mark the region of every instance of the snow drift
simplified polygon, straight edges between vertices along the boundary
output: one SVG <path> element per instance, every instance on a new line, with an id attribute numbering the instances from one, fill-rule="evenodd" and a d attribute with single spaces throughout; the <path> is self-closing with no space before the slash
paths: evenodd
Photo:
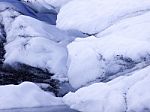
<path id="1" fill-rule="evenodd" d="M 52 105 L 61 105 L 63 104 L 61 100 L 61 98 L 57 98 L 51 93 L 45 92 L 38 87 L 38 86 L 33 83 L 29 82 L 24 82 L 19 85 L 14 85 L 0 86 L 0 109 L 16 108 L 33 107 L 49 106 Z"/>

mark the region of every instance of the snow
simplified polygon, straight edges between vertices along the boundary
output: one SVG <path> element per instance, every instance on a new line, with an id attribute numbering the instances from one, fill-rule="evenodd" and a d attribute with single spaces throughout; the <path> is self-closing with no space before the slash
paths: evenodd
<path id="1" fill-rule="evenodd" d="M 123 0 L 125 1 L 119 0 L 76 0 L 72 0 L 61 8 L 57 18 L 57 27 L 64 30 L 76 30 L 81 31 L 85 33 L 91 34 L 95 34 L 100 32 L 104 30 L 110 26 L 114 24 L 123 19 L 131 17 L 146 12 L 150 10 L 150 1 L 146 0 Z"/>
<path id="2" fill-rule="evenodd" d="M 38 86 L 33 83 L 29 82 L 24 82 L 19 85 L 12 85 L 0 86 L 0 104 L 0 109 L 16 108 L 33 107 L 49 106 L 54 105 L 63 105 L 61 98 L 57 98 L 51 93 L 45 92 L 38 87 Z"/>
<path id="3" fill-rule="evenodd" d="M 132 73 L 128 74 L 128 76 L 121 76 L 109 82 L 105 83 L 96 83 L 86 87 L 81 88 L 74 93 L 72 92 L 68 93 L 67 95 L 63 97 L 63 101 L 72 108 L 80 111 L 87 112 L 121 112 L 125 111 L 130 112 L 132 111 L 137 112 L 142 112 L 146 110 L 149 111 L 150 109 L 149 101 L 150 97 L 149 98 L 150 91 L 149 84 L 150 80 L 150 76 L 149 71 L 150 71 L 150 67 L 147 67 L 141 70 L 138 70 Z"/>
<path id="4" fill-rule="evenodd" d="M 138 64 L 143 62 L 149 64 L 149 59 L 150 47 L 149 43 L 150 37 L 149 39 L 150 25 L 150 14 L 149 12 L 135 17 L 125 19 L 113 25 L 104 31 L 100 33 L 95 36 L 91 36 L 86 38 L 78 38 L 74 41 L 68 45 L 68 60 L 67 64 L 68 68 L 68 74 L 69 80 L 71 84 L 74 88 L 78 88 L 85 85 L 90 82 L 92 82 L 97 79 L 103 80 L 109 78 L 109 76 L 115 75 L 126 70 L 134 68 Z"/>
<path id="5" fill-rule="evenodd" d="M 22 63 L 30 65 L 36 67 L 47 69 L 52 73 L 55 73 L 56 75 L 60 75 L 61 73 L 62 77 L 66 74 L 66 68 L 67 52 L 66 45 L 71 39 L 65 32 L 58 30 L 55 26 L 51 25 L 49 25 L 46 23 L 27 16 L 26 16 L 21 15 L 16 18 L 15 19 L 11 25 L 11 29 L 7 31 L 7 43 L 5 46 L 6 51 L 5 58 L 5 63 L 12 65 L 15 63 Z"/>
<path id="6" fill-rule="evenodd" d="M 0 86 L 0 109 L 28 107 L 34 107 L 56 105 L 62 105 L 64 101 L 69 106 L 74 109 L 85 112 L 137 112 L 150 111 L 150 89 L 149 85 L 150 79 L 150 35 L 150 1 L 146 0 L 124 0 L 126 1 L 118 0 L 17 0 L 0 0 L 0 23 L 2 32 L 6 38 L 5 48 L 6 52 L 5 57 L 4 64 L 8 64 L 14 67 L 17 63 L 21 63 L 46 70 L 55 75 L 51 78 L 59 79 L 59 88 L 58 92 L 65 95 L 66 91 L 77 89 L 77 92 L 70 92 L 62 98 L 57 98 L 51 93 L 45 92 L 38 87 L 47 88 L 48 84 L 39 83 L 36 85 L 30 82 L 25 82 L 18 85 L 12 85 Z M 67 78 L 68 79 L 73 88 L 69 86 Z M 55 25 L 56 17 L 57 15 L 57 25 Z"/>
<path id="7" fill-rule="evenodd" d="M 69 2 L 73 0 L 46 0 L 47 2 L 48 3 L 55 7 L 56 9 L 58 7 L 59 8 L 63 6 Z"/>
<path id="8" fill-rule="evenodd" d="M 36 11 L 41 12 L 50 12 L 51 10 L 55 11 L 53 10 L 58 11 L 59 11 L 60 8 L 64 5 L 70 1 L 72 0 L 22 0 L 23 2 L 27 4 L 31 7 L 35 9 Z"/>
<path id="9" fill-rule="evenodd" d="M 47 4 L 45 0 L 20 0 L 27 4 L 34 9 L 39 12 L 47 12 L 54 9 L 52 8 L 54 7 L 50 6 L 48 3 Z"/>

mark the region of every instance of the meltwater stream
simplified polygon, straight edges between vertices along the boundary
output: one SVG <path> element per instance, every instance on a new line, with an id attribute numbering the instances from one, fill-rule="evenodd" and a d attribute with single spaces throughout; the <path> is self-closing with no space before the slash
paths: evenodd
<path id="1" fill-rule="evenodd" d="M 43 107 L 33 108 L 28 108 L 16 109 L 12 109 L 0 110 L 0 112 L 79 112 L 74 110 L 73 110 L 66 106 L 51 106 L 47 107 Z"/>

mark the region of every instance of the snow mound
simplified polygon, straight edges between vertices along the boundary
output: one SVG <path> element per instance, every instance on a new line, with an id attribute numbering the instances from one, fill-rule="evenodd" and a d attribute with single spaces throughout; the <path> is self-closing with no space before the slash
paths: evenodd
<path id="1" fill-rule="evenodd" d="M 80 111 L 87 112 L 125 112 L 123 111 L 132 112 L 137 112 L 150 111 L 150 104 L 149 106 L 150 100 L 150 95 L 149 97 L 150 91 L 149 83 L 150 81 L 150 75 L 149 70 L 150 72 L 150 67 L 147 67 L 143 69 L 132 73 L 131 74 L 133 75 L 127 76 L 121 76 L 109 82 L 105 83 L 96 83 L 87 87 L 84 87 L 78 90 L 74 93 L 71 92 L 67 94 L 67 95 L 63 97 L 64 102 L 72 108 Z"/>
<path id="2" fill-rule="evenodd" d="M 76 88 L 78 88 L 84 85 L 97 79 L 103 80 L 109 78 L 109 77 L 133 68 L 140 63 L 146 63 L 148 66 L 150 59 L 150 44 L 149 46 L 150 39 L 149 35 L 150 29 L 150 13 L 147 13 L 142 15 L 126 19 L 123 20 L 112 26 L 103 32 L 98 34 L 99 35 L 96 36 L 101 38 L 97 38 L 93 36 L 86 38 L 79 38 L 74 41 L 68 45 L 68 74 L 69 80 L 72 86 Z M 141 64 L 141 66 L 145 66 L 145 64 Z"/>
<path id="3" fill-rule="evenodd" d="M 38 87 L 38 86 L 33 83 L 29 82 L 24 82 L 19 85 L 14 85 L 0 86 L 0 101 L 1 101 L 0 105 L 0 109 L 16 108 L 33 107 L 49 106 L 52 105 L 61 105 L 63 104 L 61 98 L 57 98 L 51 93 L 45 92 Z"/>
<path id="4" fill-rule="evenodd" d="M 110 26 L 123 19 L 126 18 L 141 14 L 150 10 L 150 1 L 146 0 L 124 0 L 126 1 L 118 0 L 78 0 L 75 0 L 71 1 L 62 7 L 58 15 L 57 22 L 57 27 L 64 30 L 76 30 L 84 32 L 84 33 L 93 34 L 100 32 L 104 30 Z"/>

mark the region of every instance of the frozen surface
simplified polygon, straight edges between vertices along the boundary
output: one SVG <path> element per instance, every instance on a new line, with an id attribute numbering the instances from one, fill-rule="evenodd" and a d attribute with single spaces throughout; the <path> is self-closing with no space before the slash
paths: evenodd
<path id="1" fill-rule="evenodd" d="M 95 36 L 93 36 L 86 38 L 79 38 L 74 41 L 68 45 L 68 51 L 69 55 L 68 62 L 68 76 L 70 80 L 69 80 L 73 87 L 78 88 L 84 85 L 89 82 L 91 82 L 97 79 L 101 80 L 106 79 L 110 76 L 115 75 L 118 73 L 120 73 L 133 68 L 136 67 L 137 64 L 142 63 L 141 66 L 145 66 L 145 64 L 149 65 L 149 63 L 150 57 L 149 59 L 150 47 L 149 43 L 150 41 L 149 35 L 150 29 L 150 14 L 149 12 L 135 17 L 125 19 L 113 25 L 104 31 Z"/>
<path id="2" fill-rule="evenodd" d="M 84 87 L 80 89 L 74 93 L 69 93 L 63 98 L 64 102 L 72 108 L 80 111 L 87 112 L 125 112 L 123 111 L 132 112 L 142 112 L 144 111 L 149 112 L 150 110 L 150 104 L 149 106 L 150 96 L 149 98 L 150 90 L 149 85 L 150 79 L 150 75 L 149 70 L 150 72 L 150 67 L 146 67 L 146 68 L 136 71 L 132 73 L 128 74 L 130 76 L 121 76 L 109 82 L 105 83 L 96 83 L 92 85 L 85 87 Z"/>
<path id="3" fill-rule="evenodd" d="M 28 82 L 24 82 L 19 85 L 14 85 L 0 86 L 0 101 L 1 101 L 0 105 L 0 109 L 16 108 L 31 107 L 39 107 L 44 106 L 57 105 L 61 105 L 63 104 L 61 98 L 57 98 L 51 93 L 46 92 L 42 90 L 36 85 L 34 83 Z"/>
<path id="4" fill-rule="evenodd" d="M 75 0 L 71 1 L 62 7 L 58 15 L 57 22 L 57 27 L 64 30 L 76 30 L 84 32 L 84 33 L 93 34 L 100 32 L 104 30 L 108 27 L 114 24 L 123 19 L 137 15 L 146 12 L 150 10 L 150 1 L 146 0 L 124 0 L 126 1 L 118 0 Z"/>

